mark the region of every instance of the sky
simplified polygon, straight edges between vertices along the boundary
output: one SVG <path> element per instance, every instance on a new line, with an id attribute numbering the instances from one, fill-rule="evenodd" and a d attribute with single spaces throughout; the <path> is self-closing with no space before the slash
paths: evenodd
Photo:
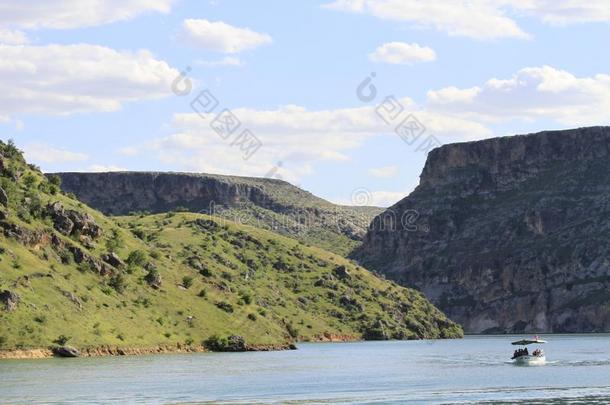
<path id="1" fill-rule="evenodd" d="M 610 120 L 610 3 L 606 0 L 320 0 L 212 0 L 31 0 L 24 2 L 0 0 L 0 139 L 13 139 L 31 161 L 46 171 L 112 171 L 121 170 L 199 172 L 284 179 L 330 201 L 345 204 L 389 206 L 406 196 L 417 184 L 428 152 L 439 145 L 546 130 L 608 124 Z"/>

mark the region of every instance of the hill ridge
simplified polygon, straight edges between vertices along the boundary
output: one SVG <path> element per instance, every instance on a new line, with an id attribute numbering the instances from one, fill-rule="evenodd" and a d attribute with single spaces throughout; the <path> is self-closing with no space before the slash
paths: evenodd
<path id="1" fill-rule="evenodd" d="M 271 230 L 313 245 L 319 246 L 339 254 L 345 255 L 360 243 L 372 218 L 381 212 L 381 208 L 336 205 L 282 180 L 233 176 L 163 172 L 122 172 L 90 173 L 67 172 L 51 174 L 62 178 L 62 187 L 65 192 L 72 193 L 89 205 L 107 214 L 114 215 L 125 215 L 131 212 L 143 211 L 161 213 L 179 209 L 192 212 L 203 212 Z"/>

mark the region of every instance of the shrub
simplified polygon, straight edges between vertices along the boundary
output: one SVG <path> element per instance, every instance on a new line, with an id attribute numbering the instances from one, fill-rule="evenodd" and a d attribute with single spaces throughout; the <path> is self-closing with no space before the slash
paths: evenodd
<path id="1" fill-rule="evenodd" d="M 146 263 L 147 257 L 146 253 L 142 250 L 135 250 L 131 252 L 126 260 L 127 264 L 131 266 L 142 266 Z"/>
<path id="2" fill-rule="evenodd" d="M 62 249 L 62 250 L 58 252 L 58 254 L 60 258 L 62 264 L 68 265 L 72 263 L 73 259 L 73 254 L 69 251 L 66 249 Z"/>
<path id="3" fill-rule="evenodd" d="M 48 193 L 52 195 L 57 195 L 60 189 L 59 187 L 53 184 L 50 184 L 48 188 Z"/>
<path id="4" fill-rule="evenodd" d="M 246 305 L 250 305 L 252 302 L 252 297 L 250 293 L 243 291 L 239 293 L 241 294 L 240 295 L 241 301 Z"/>
<path id="5" fill-rule="evenodd" d="M 29 212 L 32 217 L 36 219 L 38 219 L 42 218 L 43 214 L 43 208 L 42 203 L 40 197 L 37 193 L 28 193 L 27 197 L 30 201 L 29 206 Z"/>
<path id="6" fill-rule="evenodd" d="M 28 174 L 24 176 L 22 180 L 26 188 L 31 188 L 35 185 L 37 180 L 36 177 L 31 174 Z"/>
<path id="7" fill-rule="evenodd" d="M 232 335 L 227 337 L 223 337 L 216 335 L 214 335 L 209 338 L 203 342 L 203 346 L 207 349 L 212 351 L 225 352 L 242 352 L 247 350 L 246 342 L 243 337 L 236 335 Z"/>
<path id="8" fill-rule="evenodd" d="M 114 229 L 112 230 L 112 234 L 110 237 L 106 242 L 106 247 L 109 252 L 116 252 L 116 251 L 124 246 L 124 242 L 118 230 Z"/>
<path id="9" fill-rule="evenodd" d="M 207 349 L 213 351 L 224 351 L 225 349 L 228 345 L 228 340 L 226 337 L 222 337 L 218 335 L 214 335 L 207 339 L 208 340 L 203 341 L 203 346 Z"/>
<path id="10" fill-rule="evenodd" d="M 57 344 L 62 346 L 66 344 L 71 338 L 72 337 L 68 337 L 62 334 L 63 335 L 59 335 L 53 342 Z"/>
<path id="11" fill-rule="evenodd" d="M 222 301 L 220 301 L 215 303 L 215 305 L 220 309 L 228 313 L 233 313 L 234 311 L 233 306 L 229 303 Z"/>
<path id="12" fill-rule="evenodd" d="M 49 181 L 50 184 L 56 186 L 56 187 L 60 187 L 61 185 L 61 179 L 59 176 L 55 175 L 52 175 L 48 177 Z"/>
<path id="13" fill-rule="evenodd" d="M 210 277 L 214 274 L 206 267 L 204 267 L 199 270 L 199 274 L 205 277 Z"/>
<path id="14" fill-rule="evenodd" d="M 22 153 L 17 147 L 13 139 L 9 139 L 4 147 L 4 151 L 7 156 L 14 158 L 18 158 L 20 157 Z"/>
<path id="15" fill-rule="evenodd" d="M 113 289 L 109 286 L 103 285 L 105 286 L 101 286 L 100 289 L 105 295 L 111 295 L 113 291 Z"/>
<path id="16" fill-rule="evenodd" d="M 257 319 L 257 318 L 256 314 L 252 313 L 251 313 L 249 314 L 248 314 L 247 318 L 252 321 L 256 321 Z"/>
<path id="17" fill-rule="evenodd" d="M 142 240 L 146 240 L 146 235 L 144 231 L 140 229 L 134 229 L 131 231 L 134 236 Z"/>
<path id="18" fill-rule="evenodd" d="M 201 289 L 199 293 L 198 292 L 198 297 L 205 298 L 207 297 L 207 291 L 205 289 Z"/>
<path id="19" fill-rule="evenodd" d="M 188 289 L 189 288 L 193 285 L 193 277 L 189 276 L 184 276 L 182 280 L 182 285 L 183 287 Z"/>
<path id="20" fill-rule="evenodd" d="M 144 279 L 150 286 L 154 288 L 158 288 L 161 286 L 162 280 L 160 274 L 158 270 L 153 268 L 149 270 L 149 271 L 144 278 Z"/>
<path id="21" fill-rule="evenodd" d="M 126 285 L 126 281 L 123 275 L 119 273 L 111 278 L 109 281 L 109 286 L 119 293 L 123 293 L 125 291 Z"/>
<path id="22" fill-rule="evenodd" d="M 296 339 L 299 335 L 299 329 L 294 326 L 292 322 L 288 322 L 286 325 L 286 328 L 288 332 L 291 337 Z"/>

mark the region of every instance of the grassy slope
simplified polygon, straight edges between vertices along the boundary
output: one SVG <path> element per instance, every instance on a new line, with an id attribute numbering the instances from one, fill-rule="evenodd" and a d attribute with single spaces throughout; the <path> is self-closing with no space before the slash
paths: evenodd
<path id="1" fill-rule="evenodd" d="M 16 311 L 8 312 L 0 307 L 0 349 L 47 347 L 61 334 L 70 337 L 69 344 L 80 347 L 105 345 L 139 347 L 184 343 L 197 345 L 213 334 L 227 335 L 233 333 L 244 336 L 249 344 L 278 344 L 295 337 L 303 341 L 325 333 L 358 336 L 378 319 L 383 320 L 387 332 L 401 338 L 457 336 L 462 332 L 418 293 L 378 278 L 367 271 L 336 255 L 263 230 L 227 222 L 222 224 L 200 214 L 168 214 L 110 219 L 78 202 L 60 194 L 53 194 L 47 179 L 18 160 L 3 158 L 5 169 L 0 180 L 10 199 L 7 222 L 26 230 L 41 230 L 46 236 L 55 235 L 95 257 L 107 252 L 106 243 L 115 229 L 124 243 L 116 252 L 124 259 L 137 249 L 146 253 L 146 262 L 155 265 L 164 281 L 158 291 L 150 287 L 145 280 L 144 261 L 115 272 L 123 278 L 121 293 L 112 287 L 112 277 L 100 275 L 64 256 L 64 263 L 57 249 L 45 237 L 37 245 L 27 246 L 14 238 L 0 236 L 0 289 L 17 293 L 21 300 Z M 40 206 L 59 201 L 68 209 L 91 213 L 104 232 L 91 249 L 84 248 L 77 236 L 66 237 L 54 230 L 51 220 L 37 211 L 37 203 L 23 204 L 27 194 L 40 198 Z M 344 265 L 350 274 L 345 280 L 330 276 L 338 265 Z M 219 309 L 218 303 L 230 304 L 234 312 Z M 73 293 L 81 303 L 82 308 L 71 300 L 68 293 Z M 190 288 L 183 287 L 185 277 L 193 279 Z M 17 182 L 11 177 L 17 171 L 24 171 Z M 324 277 L 331 278 L 317 287 L 313 284 Z M 26 187 L 24 179 L 28 176 L 33 178 Z M 203 226 L 197 225 L 196 220 L 203 220 Z"/>
<path id="2" fill-rule="evenodd" d="M 345 207 L 337 208 L 333 211 L 328 211 L 326 215 L 317 217 L 312 214 L 294 214 L 280 214 L 271 210 L 259 207 L 252 204 L 245 204 L 241 207 L 226 209 L 217 211 L 217 217 L 262 229 L 266 229 L 302 242 L 308 245 L 316 246 L 345 257 L 363 242 L 359 239 L 355 239 L 339 231 L 339 223 L 351 223 L 362 229 L 366 229 L 371 220 L 383 210 L 372 207 Z M 295 204 L 295 210 L 304 210 L 309 208 L 302 208 Z M 299 222 L 300 218 L 304 223 Z"/>

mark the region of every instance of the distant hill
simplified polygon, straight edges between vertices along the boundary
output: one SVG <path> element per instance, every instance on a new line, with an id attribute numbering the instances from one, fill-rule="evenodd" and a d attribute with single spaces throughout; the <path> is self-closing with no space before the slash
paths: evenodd
<path id="1" fill-rule="evenodd" d="M 62 187 L 65 192 L 72 193 L 80 200 L 108 215 L 125 215 L 136 212 L 162 213 L 179 210 L 211 214 L 236 222 L 274 231 L 312 245 L 321 247 L 344 256 L 359 244 L 370 222 L 383 209 L 375 207 L 356 207 L 336 205 L 317 197 L 282 180 L 201 174 L 138 172 L 113 172 L 109 173 L 56 173 L 62 180 Z"/>
<path id="2" fill-rule="evenodd" d="M 470 333 L 610 332 L 610 127 L 593 127 L 499 138 L 443 146 L 430 152 L 418 186 L 415 191 L 377 218 L 362 247 L 353 254 L 363 265 L 380 272 L 404 285 L 416 287 Z M 397 227 L 388 226 L 392 220 L 397 220 Z"/>
<path id="3" fill-rule="evenodd" d="M 46 348 L 66 343 L 88 353 L 130 353 L 129 349 L 174 347 L 198 349 L 203 345 L 214 350 L 283 347 L 296 340 L 368 339 L 458 337 L 462 331 L 417 292 L 378 278 L 366 270 L 337 255 L 264 230 L 200 214 L 176 213 L 120 217 L 107 217 L 59 191 L 59 177 L 45 177 L 36 167 L 28 166 L 14 145 L 0 143 L 0 357 L 9 350 Z"/>

